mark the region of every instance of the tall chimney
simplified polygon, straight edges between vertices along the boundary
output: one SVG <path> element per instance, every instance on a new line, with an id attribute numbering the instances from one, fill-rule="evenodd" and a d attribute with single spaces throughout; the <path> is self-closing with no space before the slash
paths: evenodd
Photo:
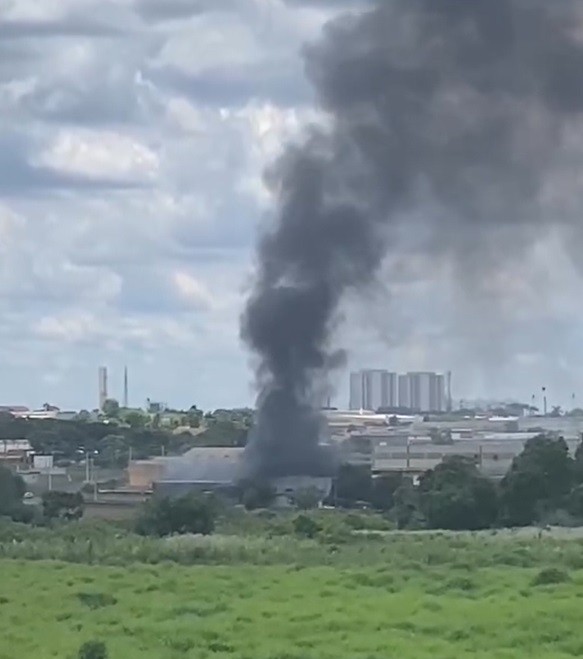
<path id="1" fill-rule="evenodd" d="M 124 368 L 124 389 L 123 404 L 124 408 L 128 408 L 128 369 L 126 365 Z"/>
<path id="2" fill-rule="evenodd" d="M 451 413 L 452 411 L 452 373 L 450 369 L 447 374 L 447 412 Z"/>
<path id="3" fill-rule="evenodd" d="M 107 386 L 108 388 L 107 368 L 104 366 L 100 366 L 98 370 L 98 380 L 99 402 L 99 410 L 103 411 L 104 404 L 108 397 L 108 393 Z"/>

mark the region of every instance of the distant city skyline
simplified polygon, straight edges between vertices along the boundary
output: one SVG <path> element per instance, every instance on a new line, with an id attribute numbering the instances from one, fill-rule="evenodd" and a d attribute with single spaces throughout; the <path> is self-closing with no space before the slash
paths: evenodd
<path id="1" fill-rule="evenodd" d="M 433 372 L 410 372 L 402 374 L 381 369 L 367 369 L 350 373 L 349 396 L 349 408 L 353 410 L 361 409 L 376 410 L 383 408 L 399 408 L 419 412 L 445 412 L 448 406 L 448 400 L 446 394 L 446 375 Z"/>

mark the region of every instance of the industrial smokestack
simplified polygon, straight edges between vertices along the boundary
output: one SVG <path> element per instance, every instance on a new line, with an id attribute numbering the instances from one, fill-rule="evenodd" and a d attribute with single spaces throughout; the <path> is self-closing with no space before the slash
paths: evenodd
<path id="1" fill-rule="evenodd" d="M 124 368 L 124 387 L 123 404 L 124 408 L 128 409 L 128 400 L 129 396 L 128 385 L 128 369 L 126 365 Z"/>
<path id="2" fill-rule="evenodd" d="M 311 127 L 302 143 L 291 146 L 266 177 L 278 199 L 277 221 L 259 240 L 257 279 L 242 319 L 242 336 L 260 360 L 256 378 L 259 391 L 257 421 L 246 455 L 248 470 L 263 475 L 294 475 L 330 469 L 330 461 L 319 445 L 320 417 L 304 393 L 342 362 L 342 355 L 329 344 L 345 292 L 362 289 L 374 281 L 385 256 L 414 251 L 430 263 L 448 263 L 469 294 L 473 282 L 488 280 L 504 262 L 528 251 L 544 226 L 580 237 L 579 225 L 559 213 L 543 212 L 542 187 L 572 160 L 564 147 L 580 134 L 583 93 L 582 3 L 578 0 L 386 0 L 370 11 L 340 18 L 327 26 L 320 42 L 306 50 L 307 71 L 328 119 L 328 128 Z"/>
<path id="3" fill-rule="evenodd" d="M 104 404 L 108 397 L 108 384 L 107 367 L 101 366 L 98 370 L 98 380 L 99 402 L 99 410 L 103 412 Z"/>

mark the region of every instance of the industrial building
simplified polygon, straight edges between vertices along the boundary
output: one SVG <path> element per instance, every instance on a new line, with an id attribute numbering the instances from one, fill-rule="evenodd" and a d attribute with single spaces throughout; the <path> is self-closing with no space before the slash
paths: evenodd
<path id="1" fill-rule="evenodd" d="M 583 428 L 583 421 L 573 418 L 527 417 L 515 418 L 490 416 L 450 419 L 439 416 L 432 419 L 423 415 L 395 416 L 362 412 L 330 410 L 326 412 L 329 431 L 329 440 L 338 446 L 343 463 L 370 467 L 373 472 L 379 474 L 393 472 L 417 474 L 436 467 L 445 457 L 453 455 L 464 456 L 474 460 L 481 471 L 492 478 L 501 478 L 529 439 L 541 433 L 551 433 L 564 438 L 573 455 L 579 445 Z"/>
<path id="2" fill-rule="evenodd" d="M 224 448 L 202 447 L 192 449 L 181 457 L 160 457 L 149 460 L 131 462 L 128 468 L 128 478 L 130 487 L 135 490 L 150 491 L 166 496 L 180 496 L 194 491 L 219 493 L 228 496 L 235 495 L 242 471 L 243 448 Z M 272 480 L 280 504 L 292 498 L 294 491 L 308 487 L 314 487 L 321 491 L 323 499 L 330 493 L 333 479 L 296 476 Z"/>

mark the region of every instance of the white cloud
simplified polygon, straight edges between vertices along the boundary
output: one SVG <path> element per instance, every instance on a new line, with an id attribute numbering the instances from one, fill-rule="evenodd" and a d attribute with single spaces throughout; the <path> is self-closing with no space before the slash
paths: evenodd
<path id="1" fill-rule="evenodd" d="M 126 135 L 103 131 L 73 131 L 67 130 L 60 133 L 45 150 L 40 153 L 36 163 L 62 172 L 81 175 L 97 179 L 101 178 L 125 181 L 137 181 L 156 178 L 159 168 L 159 159 L 156 153 L 145 145 Z"/>
<path id="2" fill-rule="evenodd" d="M 173 279 L 179 295 L 185 302 L 196 307 L 209 308 L 213 307 L 213 299 L 211 293 L 203 284 L 190 274 L 178 271 L 174 273 Z"/>

